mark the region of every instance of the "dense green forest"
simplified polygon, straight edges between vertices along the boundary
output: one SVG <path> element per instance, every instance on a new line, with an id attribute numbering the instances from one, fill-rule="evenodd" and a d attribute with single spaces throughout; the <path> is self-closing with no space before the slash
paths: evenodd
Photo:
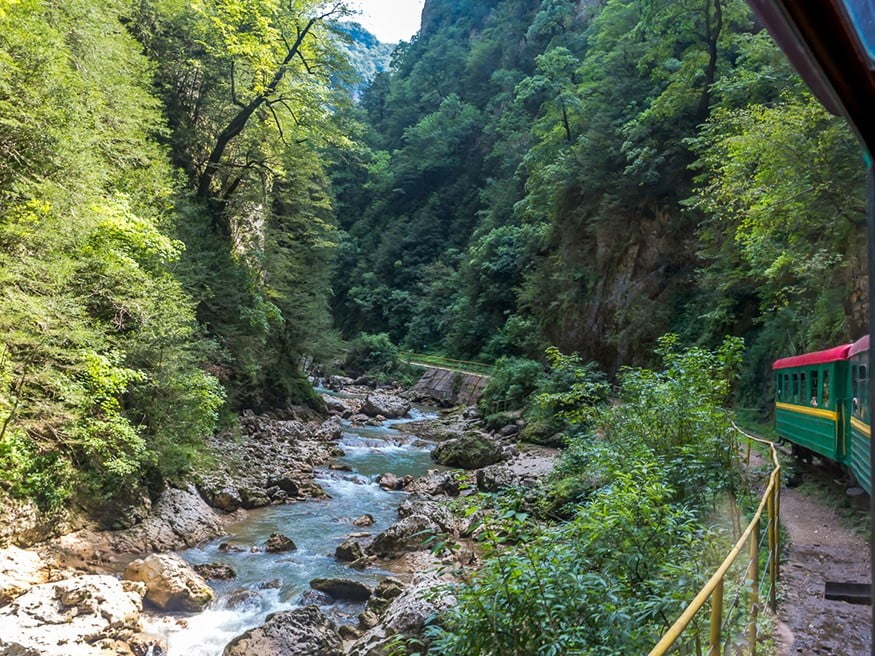
<path id="1" fill-rule="evenodd" d="M 596 361 L 611 374 L 624 365 L 647 363 L 656 337 L 671 330 L 687 343 L 713 347 L 728 333 L 744 337 L 749 347 L 745 369 L 746 405 L 768 404 L 768 365 L 774 357 L 842 342 L 865 333 L 864 174 L 860 149 L 842 120 L 828 115 L 811 95 L 741 0 L 571 2 L 567 0 L 432 0 L 426 3 L 421 33 L 395 52 L 391 70 L 377 77 L 358 107 L 367 127 L 355 166 L 332 170 L 341 231 L 333 311 L 344 335 L 385 332 L 406 348 L 490 361 L 505 355 L 541 359 L 548 344 Z"/>
<path id="2" fill-rule="evenodd" d="M 186 471 L 199 456 L 201 441 L 241 410 L 321 403 L 299 368 L 302 356 L 335 357 L 340 338 L 383 333 L 405 348 L 489 361 L 508 356 L 543 360 L 548 345 L 597 363 L 612 377 L 622 365 L 650 364 L 656 338 L 672 330 L 684 344 L 714 348 L 727 333 L 747 338 L 745 403 L 759 403 L 767 394 L 769 359 L 864 333 L 863 176 L 857 144 L 842 121 L 823 112 L 739 0 L 503 0 L 427 0 L 420 34 L 391 51 L 353 23 L 343 2 L 248 0 L 0 0 L 0 342 L 0 466 L 5 490 L 56 508 L 78 490 L 97 506 Z"/>
<path id="3" fill-rule="evenodd" d="M 267 408 L 292 403 L 321 404 L 298 367 L 302 354 L 324 355 L 336 348 L 329 309 L 331 267 L 336 238 L 328 162 L 352 146 L 341 112 L 352 106 L 351 91 L 385 64 L 387 49 L 345 21 L 345 7 L 300 0 L 288 3 L 168 0 L 1 0 L 0 9 L 0 285 L 4 309 L 0 325 L 0 464 L 5 488 L 17 496 L 33 496 L 45 507 L 59 506 L 74 491 L 98 505 L 185 471 L 198 456 L 203 439 L 239 408 Z"/>

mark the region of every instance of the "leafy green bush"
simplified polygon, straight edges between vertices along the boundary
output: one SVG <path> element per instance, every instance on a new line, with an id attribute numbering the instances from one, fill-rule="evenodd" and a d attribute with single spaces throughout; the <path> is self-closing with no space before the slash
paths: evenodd
<path id="1" fill-rule="evenodd" d="M 676 336 L 662 337 L 657 352 L 663 363 L 662 370 L 625 369 L 619 379 L 617 404 L 598 404 L 606 391 L 600 378 L 577 360 L 553 353 L 555 380 L 542 379 L 544 416 L 552 409 L 572 439 L 536 507 L 527 501 L 514 508 L 490 498 L 492 516 L 481 535 L 485 557 L 483 567 L 453 590 L 458 601 L 429 632 L 429 654 L 479 656 L 621 656 L 648 651 L 710 575 L 713 548 L 722 538 L 701 523 L 718 494 L 737 485 L 732 459 L 736 448 L 730 429 L 730 414 L 724 407 L 733 390 L 741 359 L 741 340 L 729 338 L 715 351 L 679 348 Z M 552 519 L 558 515 L 568 520 L 559 524 L 538 523 L 535 516 L 519 511 L 527 504 Z"/>
<path id="2" fill-rule="evenodd" d="M 388 334 L 384 333 L 377 334 L 362 334 L 351 342 L 345 359 L 344 366 L 351 375 L 358 376 L 369 374 L 389 374 L 398 368 L 399 362 L 399 349 L 391 340 Z"/>
<path id="3" fill-rule="evenodd" d="M 556 527 L 534 528 L 525 513 L 504 513 L 501 530 L 486 530 L 484 542 L 485 564 L 478 573 L 454 591 L 458 602 L 430 632 L 431 655 L 465 654 L 469 656 L 573 655 L 624 655 L 647 652 L 708 575 L 695 564 L 705 535 L 692 512 L 672 502 L 676 493 L 657 464 L 645 456 L 637 460 L 615 461 L 610 473 L 611 482 L 593 495 L 588 505 L 580 507 L 572 520 Z M 508 532 L 516 546 L 507 548 Z"/>
<path id="4" fill-rule="evenodd" d="M 524 432 L 526 438 L 537 443 L 559 446 L 565 442 L 564 432 L 572 428 L 579 429 L 592 415 L 595 410 L 607 397 L 610 390 L 604 375 L 593 362 L 585 363 L 576 354 L 564 355 L 554 346 L 547 349 L 549 367 L 547 374 L 541 378 L 538 388 L 531 398 L 525 416 L 528 423 Z"/>
<path id="5" fill-rule="evenodd" d="M 490 375 L 489 382 L 485 388 L 478 404 L 483 414 L 493 414 L 510 410 L 518 410 L 523 408 L 527 399 L 538 387 L 544 372 L 543 366 L 537 361 L 524 358 L 503 357 L 497 361 Z"/>

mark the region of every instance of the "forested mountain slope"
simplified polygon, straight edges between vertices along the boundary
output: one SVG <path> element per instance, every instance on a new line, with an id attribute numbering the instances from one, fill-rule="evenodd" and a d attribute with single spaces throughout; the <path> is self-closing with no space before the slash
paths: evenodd
<path id="1" fill-rule="evenodd" d="M 3 489 L 18 497 L 33 497 L 45 508 L 59 507 L 75 492 L 93 507 L 113 504 L 185 471 L 199 454 L 203 438 L 213 433 L 223 413 L 300 403 L 321 404 L 299 370 L 300 355 L 332 352 L 335 346 L 328 304 L 335 225 L 326 166 L 328 154 L 351 146 L 337 111 L 351 104 L 349 89 L 361 83 L 341 51 L 360 46 L 360 69 L 378 45 L 371 35 L 336 22 L 347 16 L 343 7 L 302 0 L 289 3 L 168 0 L 0 0 L 0 292 L 4 309 L 0 324 L 0 461 Z"/>
<path id="2" fill-rule="evenodd" d="M 390 73 L 378 76 L 361 103 L 369 126 L 354 176 L 347 165 L 335 179 L 342 232 L 334 312 L 344 334 L 385 331 L 408 348 L 490 359 L 503 355 L 539 356 L 548 343 L 598 361 L 610 371 L 644 360 L 656 336 L 675 330 L 688 342 L 712 345 L 726 333 L 746 336 L 750 348 L 746 375 L 760 385 L 745 387 L 758 397 L 769 358 L 850 338 L 865 332 L 863 244 L 863 169 L 857 145 L 842 121 L 824 113 L 740 0 L 578 2 L 566 0 L 427 0 L 420 35 L 397 51 Z"/>

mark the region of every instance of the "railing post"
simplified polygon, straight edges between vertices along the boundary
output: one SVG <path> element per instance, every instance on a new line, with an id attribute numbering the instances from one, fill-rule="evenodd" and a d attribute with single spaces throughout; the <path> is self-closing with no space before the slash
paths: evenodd
<path id="1" fill-rule="evenodd" d="M 776 586 L 778 570 L 777 565 L 778 554 L 777 545 L 778 536 L 777 507 L 774 484 L 769 494 L 767 506 L 769 515 L 769 532 L 768 536 L 769 544 L 769 578 L 770 582 L 769 605 L 772 612 L 776 612 L 777 608 Z"/>
<path id="2" fill-rule="evenodd" d="M 756 656 L 757 630 L 757 621 L 759 606 L 759 545 L 760 523 L 758 519 L 754 521 L 753 529 L 750 535 L 750 547 L 749 551 L 751 563 L 750 570 L 751 570 L 750 591 L 750 613 L 749 638 L 750 656 Z"/>
<path id="3" fill-rule="evenodd" d="M 724 581 L 722 576 L 718 581 L 711 598 L 712 603 L 709 647 L 709 656 L 720 656 L 721 652 L 721 642 L 723 599 Z"/>

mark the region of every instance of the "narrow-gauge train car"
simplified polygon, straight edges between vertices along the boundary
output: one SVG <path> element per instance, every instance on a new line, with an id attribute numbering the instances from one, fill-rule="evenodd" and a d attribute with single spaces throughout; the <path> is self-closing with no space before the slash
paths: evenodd
<path id="1" fill-rule="evenodd" d="M 776 406 L 776 433 L 794 444 L 839 463 L 844 463 L 847 450 L 843 420 L 845 414 L 848 363 L 847 359 L 851 344 L 830 349 L 781 359 L 774 362 Z"/>
<path id="2" fill-rule="evenodd" d="M 802 455 L 814 453 L 839 464 L 852 474 L 861 487 L 871 494 L 870 449 L 870 410 L 868 400 L 869 373 L 868 368 L 869 336 L 856 342 L 821 351 L 780 359 L 772 364 L 775 375 L 775 407 L 776 433 L 794 445 L 794 453 Z"/>
<path id="3" fill-rule="evenodd" d="M 849 387 L 851 398 L 848 433 L 850 439 L 849 468 L 861 487 L 871 494 L 870 450 L 871 446 L 871 420 L 869 402 L 869 336 L 867 335 L 853 344 L 848 352 L 849 364 Z"/>

